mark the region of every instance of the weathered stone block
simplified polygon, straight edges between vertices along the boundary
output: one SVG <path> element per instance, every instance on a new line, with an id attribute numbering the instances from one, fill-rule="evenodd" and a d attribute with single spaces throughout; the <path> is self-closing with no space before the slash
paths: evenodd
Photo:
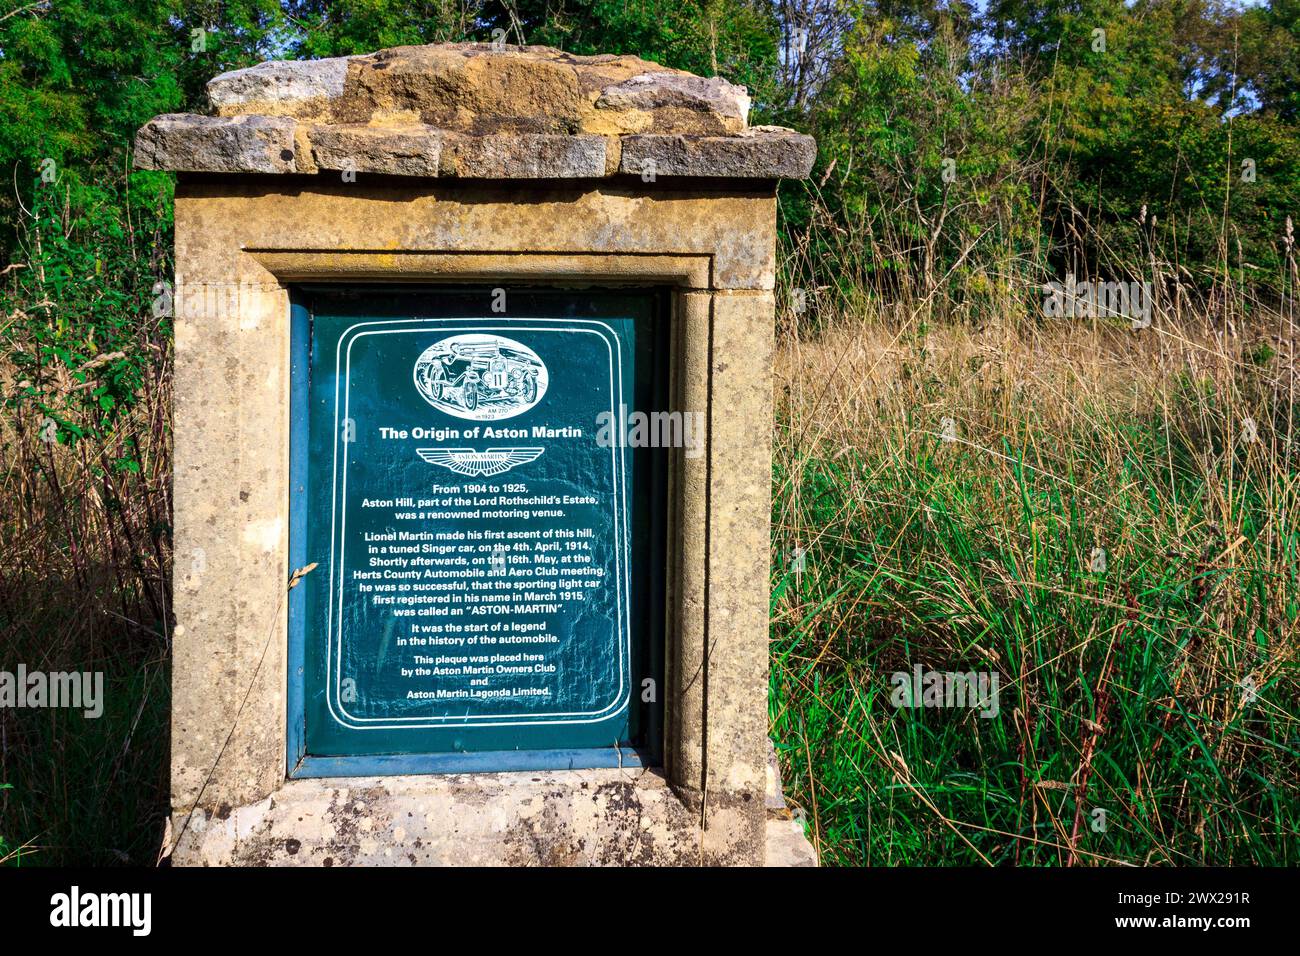
<path id="1" fill-rule="evenodd" d="M 172 828 L 180 840 L 177 852 L 186 862 L 203 865 L 344 866 L 426 866 L 433 865 L 564 866 L 690 865 L 701 859 L 697 822 L 660 774 L 595 771 L 518 774 L 467 774 L 420 778 L 362 778 L 289 781 L 274 797 L 244 806 L 175 814 Z"/>
<path id="2" fill-rule="evenodd" d="M 815 156 L 815 142 L 811 137 L 778 127 L 758 127 L 734 136 L 699 136 L 648 134 L 623 136 L 620 172 L 642 176 L 676 176 L 735 178 L 804 178 L 810 173 Z"/>
<path id="3" fill-rule="evenodd" d="M 407 176 L 438 176 L 443 134 L 434 127 L 390 128 L 347 125 L 314 125 L 308 132 L 313 161 L 321 169 L 335 171 L 341 170 Z"/>
<path id="4" fill-rule="evenodd" d="M 636 75 L 621 83 L 606 88 L 596 102 L 596 108 L 626 112 L 635 111 L 648 115 L 643 127 L 646 132 L 672 131 L 705 134 L 737 133 L 745 128 L 751 101 L 746 89 L 718 77 L 706 78 L 674 72 L 655 72 Z"/>
<path id="5" fill-rule="evenodd" d="M 775 127 L 746 129 L 750 101 L 746 89 L 718 77 L 699 77 L 629 56 L 576 56 L 545 47 L 499 48 L 485 44 L 439 44 L 395 48 L 366 55 L 301 62 L 273 61 L 218 76 L 207 84 L 216 118 L 172 114 L 154 119 L 139 132 L 137 162 L 142 168 L 194 172 L 305 173 L 348 168 L 379 174 L 491 179 L 588 178 L 624 173 L 745 179 L 804 176 L 812 166 L 812 139 Z"/>
<path id="6" fill-rule="evenodd" d="M 552 56 L 496 51 L 489 45 L 445 44 L 394 48 L 351 60 L 343 99 L 335 104 L 334 119 L 353 122 L 377 122 L 405 116 L 448 130 L 466 132 L 482 131 L 565 132 L 575 130 L 583 101 L 574 69 Z"/>
<path id="7" fill-rule="evenodd" d="M 153 119 L 138 132 L 135 141 L 136 164 L 139 168 L 189 172 L 284 173 L 297 171 L 294 120 L 267 116 L 207 117 L 185 114 L 166 114 Z"/>
<path id="8" fill-rule="evenodd" d="M 602 136 L 572 136 L 537 134 L 499 134 L 480 136 L 448 133 L 443 146 L 440 175 L 467 178 L 497 179 L 576 178 L 603 177 L 606 173 L 606 138 Z"/>
<path id="9" fill-rule="evenodd" d="M 350 58 L 342 57 L 309 61 L 268 61 L 249 68 L 223 73 L 207 82 L 206 89 L 209 100 L 218 116 L 249 114 L 278 115 L 311 118 L 327 113 L 332 100 L 342 95 Z"/>

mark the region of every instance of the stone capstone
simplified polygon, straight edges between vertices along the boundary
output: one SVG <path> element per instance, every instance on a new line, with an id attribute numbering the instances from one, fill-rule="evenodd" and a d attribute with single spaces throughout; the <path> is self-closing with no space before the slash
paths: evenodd
<path id="1" fill-rule="evenodd" d="M 307 61 L 274 61 L 218 75 L 206 87 L 214 115 L 170 114 L 151 119 L 136 135 L 137 167 L 180 172 L 309 174 L 350 170 L 367 174 L 488 179 L 593 178 L 641 172 L 652 159 L 655 176 L 763 179 L 807 176 L 816 150 L 810 137 L 777 127 L 748 128 L 749 97 L 746 90 L 719 77 L 705 78 L 630 56 L 576 56 L 546 47 L 498 47 L 487 44 L 439 44 L 386 49 L 372 54 Z"/>
<path id="2" fill-rule="evenodd" d="M 495 134 L 479 136 L 451 133 L 445 143 L 440 174 L 444 176 L 511 179 L 528 178 L 573 178 L 602 177 L 606 175 L 606 137 L 585 135 L 571 136 L 540 134 Z"/>
<path id="3" fill-rule="evenodd" d="M 142 168 L 182 172 L 237 171 L 253 173 L 290 173 L 298 171 L 295 137 L 296 123 L 293 119 L 257 115 L 230 117 L 210 117 L 187 114 L 166 114 L 153 118 L 136 135 L 136 165 Z"/>
<path id="4" fill-rule="evenodd" d="M 808 175 L 815 157 L 815 143 L 812 137 L 777 127 L 756 127 L 735 136 L 633 135 L 622 138 L 620 171 L 647 179 L 654 177 L 801 178 Z"/>
<path id="5" fill-rule="evenodd" d="M 442 153 L 443 133 L 435 127 L 417 126 L 396 129 L 345 124 L 333 125 L 311 125 L 307 131 L 312 160 L 319 169 L 333 171 L 347 171 L 415 176 L 438 176 Z"/>
<path id="6" fill-rule="evenodd" d="M 307 61 L 268 61 L 253 67 L 220 74 L 207 83 L 208 96 L 217 116 L 227 116 L 255 114 L 309 117 L 326 112 L 330 103 L 343 95 L 349 57 Z"/>
<path id="7" fill-rule="evenodd" d="M 745 130 L 750 104 L 747 90 L 718 77 L 704 78 L 677 72 L 642 73 L 622 83 L 606 88 L 596 102 L 596 108 L 631 113 L 639 112 L 648 115 L 644 131 L 663 132 L 684 131 L 673 127 L 698 127 L 689 131 L 704 134 L 736 133 Z"/>

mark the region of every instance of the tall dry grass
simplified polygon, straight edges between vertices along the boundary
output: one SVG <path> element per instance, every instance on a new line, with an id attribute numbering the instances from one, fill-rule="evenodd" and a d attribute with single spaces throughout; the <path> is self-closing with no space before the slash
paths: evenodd
<path id="1" fill-rule="evenodd" d="M 1151 328 L 1133 330 L 1126 320 L 1044 319 L 1034 290 L 977 315 L 941 316 L 928 296 L 900 297 L 890 307 L 842 300 L 815 318 L 787 315 L 780 336 L 774 490 L 773 724 L 786 778 L 827 862 L 886 864 L 1295 864 L 1300 858 L 1300 680 L 1297 668 L 1300 560 L 1295 401 L 1296 334 L 1293 302 L 1285 296 L 1266 306 L 1240 288 L 1196 307 L 1161 299 Z M 890 701 L 890 675 L 919 663 L 927 669 L 999 673 L 1000 713 L 990 720 L 969 711 L 896 708 Z"/>
<path id="2" fill-rule="evenodd" d="M 166 814 L 170 633 L 170 345 L 146 335 L 138 344 L 147 369 L 137 404 L 104 435 L 88 420 L 83 422 L 85 436 L 74 442 L 64 430 L 58 443 L 42 439 L 48 424 L 30 402 L 6 403 L 0 422 L 0 670 L 103 672 L 104 712 L 97 719 L 69 709 L 0 709 L 0 782 L 10 786 L 0 791 L 0 863 L 154 864 Z M 34 373 L 0 367 L 0 396 L 39 391 L 47 404 L 66 409 L 68 393 L 94 380 L 96 368 L 70 368 L 53 361 Z"/>

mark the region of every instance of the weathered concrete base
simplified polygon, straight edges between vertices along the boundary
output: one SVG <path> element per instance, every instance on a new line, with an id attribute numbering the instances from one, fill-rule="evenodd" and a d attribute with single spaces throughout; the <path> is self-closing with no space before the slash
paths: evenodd
<path id="1" fill-rule="evenodd" d="M 691 866 L 731 862 L 712 858 L 708 835 L 701 839 L 699 811 L 688 807 L 657 771 L 615 769 L 532 773 L 314 779 L 289 781 L 272 796 L 255 804 L 208 813 L 175 813 L 172 827 L 179 840 L 171 856 L 174 866 Z M 816 866 L 816 857 L 797 823 L 785 815 L 768 819 L 763 837 L 765 847 L 748 847 L 746 855 L 776 866 Z"/>
<path id="2" fill-rule="evenodd" d="M 310 866 L 419 865 L 696 865 L 702 862 L 698 813 L 690 811 L 656 771 L 612 770 L 292 780 L 260 803 L 206 814 L 198 810 L 186 828 L 185 813 L 175 814 L 172 831 L 180 837 L 172 858 L 176 865 L 300 865 Z"/>
<path id="3" fill-rule="evenodd" d="M 765 865 L 769 867 L 817 867 L 819 863 L 816 850 L 805 834 L 801 824 L 790 811 L 785 800 L 779 765 L 774 745 L 769 737 L 767 752 L 767 767 L 765 805 L 767 815 L 765 835 Z"/>
<path id="4" fill-rule="evenodd" d="M 801 825 L 792 818 L 772 817 L 766 823 L 765 867 L 815 867 L 819 864 L 816 851 L 804 833 Z"/>

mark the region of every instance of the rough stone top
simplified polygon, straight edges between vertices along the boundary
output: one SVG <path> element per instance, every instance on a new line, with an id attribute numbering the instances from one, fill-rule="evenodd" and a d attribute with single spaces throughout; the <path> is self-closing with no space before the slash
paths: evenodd
<path id="1" fill-rule="evenodd" d="M 816 150 L 812 138 L 781 127 L 748 127 L 749 98 L 746 89 L 719 78 L 703 78 L 631 56 L 576 56 L 543 46 L 497 48 L 488 44 L 439 44 L 383 50 L 373 54 L 308 61 L 274 61 L 219 75 L 206 84 L 214 115 L 168 114 L 154 118 L 137 133 L 135 162 L 139 168 L 189 172 L 250 173 L 355 173 L 486 179 L 589 178 L 631 173 L 651 182 L 659 177 L 802 178 L 809 174 Z"/>

